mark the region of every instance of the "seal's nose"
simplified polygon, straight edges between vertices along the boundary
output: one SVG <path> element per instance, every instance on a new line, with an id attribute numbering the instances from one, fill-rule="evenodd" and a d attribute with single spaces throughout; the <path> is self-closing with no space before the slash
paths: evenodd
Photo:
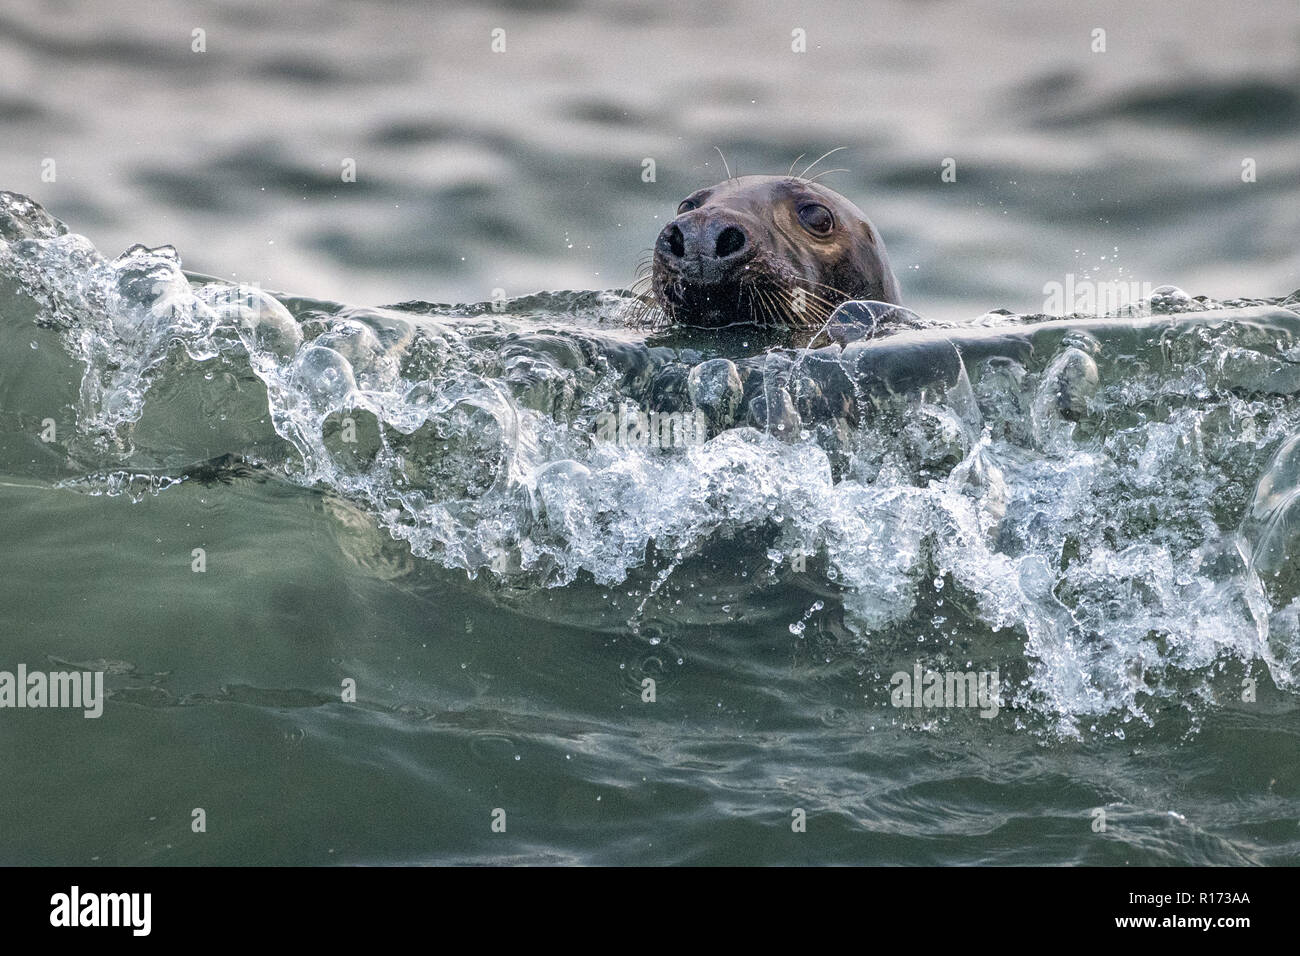
<path id="1" fill-rule="evenodd" d="M 716 257 L 720 259 L 728 258 L 737 254 L 743 250 L 747 244 L 747 238 L 743 230 L 737 226 L 732 225 L 724 227 L 718 234 L 714 245 Z"/>
<path id="2" fill-rule="evenodd" d="M 685 257 L 685 238 L 680 226 L 675 223 L 670 223 L 661 233 L 659 239 L 659 246 L 661 251 L 675 259 L 681 259 Z"/>
<path id="3" fill-rule="evenodd" d="M 692 211 L 668 224 L 661 232 L 657 242 L 657 250 L 667 258 L 679 262 L 717 260 L 720 265 L 742 254 L 749 247 L 749 239 L 743 227 L 735 221 L 714 216 L 692 214 L 698 211 Z"/>

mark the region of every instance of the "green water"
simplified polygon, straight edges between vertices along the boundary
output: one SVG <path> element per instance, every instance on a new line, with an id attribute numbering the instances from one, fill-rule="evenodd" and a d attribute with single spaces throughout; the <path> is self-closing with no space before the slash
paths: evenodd
<path id="1" fill-rule="evenodd" d="M 965 712 L 906 711 L 891 707 L 888 675 L 936 652 L 999 667 L 1008 685 L 1025 674 L 1023 633 L 993 633 L 959 594 L 934 592 L 900 622 L 863 636 L 831 589 L 813 614 L 806 586 L 746 591 L 756 552 L 745 538 L 713 540 L 661 587 L 635 634 L 623 622 L 647 593 L 646 582 L 523 589 L 412 557 L 365 513 L 328 492 L 263 473 L 179 485 L 154 494 L 108 496 L 50 480 L 73 469 L 35 438 L 43 398 L 53 409 L 73 395 L 77 374 L 52 333 L 31 324 L 40 310 L 11 288 L 0 307 L 7 342 L 40 341 L 5 365 L 0 561 L 3 667 L 103 669 L 110 697 L 99 720 L 58 710 L 0 710 L 7 771 L 0 779 L 0 854 L 7 863 L 106 864 L 524 862 L 641 863 L 1290 863 L 1300 847 L 1300 709 L 1257 665 L 1227 660 L 1204 679 L 1219 699 L 1189 709 L 1176 697 L 1146 701 L 1151 726 L 1119 719 L 1076 740 L 1060 737 L 1047 717 L 1008 708 L 990 721 Z M 188 416 L 206 366 L 179 358 L 188 401 L 170 392 L 158 415 Z M 215 422 L 190 419 L 189 452 L 205 449 Z M 1246 673 L 1259 679 L 1257 702 L 1232 700 Z M 203 808 L 207 832 L 192 832 L 193 810 Z M 194 571 L 192 549 L 205 549 L 205 571 Z M 356 702 L 342 700 L 344 680 L 355 680 Z M 655 701 L 643 700 L 644 678 L 656 681 Z M 29 381 L 32 362 L 51 376 Z"/>

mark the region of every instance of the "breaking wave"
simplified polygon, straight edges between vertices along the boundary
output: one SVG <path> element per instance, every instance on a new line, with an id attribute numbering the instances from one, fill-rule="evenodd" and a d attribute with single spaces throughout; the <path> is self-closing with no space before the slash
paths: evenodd
<path id="1" fill-rule="evenodd" d="M 589 617 L 584 625 L 655 637 L 664 624 L 785 615 L 798 635 L 810 613 L 831 607 L 875 667 L 924 652 L 962 663 L 1015 656 L 1003 694 L 1029 721 L 1068 734 L 1150 723 L 1165 704 L 1191 709 L 1234 698 L 1255 664 L 1280 688 L 1294 689 L 1300 670 L 1300 333 L 1297 297 L 1210 302 L 1164 286 L 1127 315 L 1098 319 L 992 314 L 946 329 L 879 304 L 849 304 L 813 348 L 762 343 L 733 330 L 705 339 L 635 327 L 621 318 L 631 300 L 620 292 L 547 293 L 490 305 L 349 307 L 186 275 L 175 249 L 135 246 L 111 260 L 21 196 L 0 193 L 0 421 L 9 435 L 3 470 L 94 494 L 156 495 L 181 482 L 259 476 L 322 490 L 341 521 L 381 528 L 418 559 L 466 572 L 486 596 L 550 614 L 539 594 L 588 591 L 617 612 Z"/>

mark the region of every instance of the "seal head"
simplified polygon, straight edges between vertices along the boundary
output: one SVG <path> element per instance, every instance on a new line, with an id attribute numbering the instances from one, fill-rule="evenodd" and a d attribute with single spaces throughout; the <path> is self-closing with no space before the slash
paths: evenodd
<path id="1" fill-rule="evenodd" d="M 659 233 L 652 257 L 652 288 L 655 299 L 671 323 L 704 327 L 745 324 L 799 328 L 821 324 L 840 303 L 857 298 L 900 304 L 899 288 L 879 234 L 857 206 L 828 187 L 797 177 L 751 175 L 732 179 L 693 193 L 680 203 L 676 217 Z"/>

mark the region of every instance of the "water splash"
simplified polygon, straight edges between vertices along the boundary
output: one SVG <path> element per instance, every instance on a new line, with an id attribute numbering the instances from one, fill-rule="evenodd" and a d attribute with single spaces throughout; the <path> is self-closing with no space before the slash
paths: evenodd
<path id="1" fill-rule="evenodd" d="M 227 451 L 254 460 L 282 479 L 325 489 L 407 544 L 413 555 L 525 590 L 650 576 L 630 623 L 635 628 L 692 560 L 723 551 L 752 587 L 796 586 L 795 555 L 818 561 L 851 629 L 864 642 L 919 626 L 936 600 L 1022 647 L 1029 674 L 1010 702 L 1074 732 L 1089 716 L 1151 722 L 1156 705 L 1211 693 L 1202 677 L 1226 660 L 1263 664 L 1276 686 L 1293 688 L 1300 673 L 1300 518 L 1300 320 L 1287 301 L 1207 302 L 1164 286 L 1124 321 L 1058 322 L 1003 314 L 942 333 L 904 310 L 868 309 L 872 323 L 855 323 L 852 307 L 834 321 L 825 348 L 737 352 L 732 342 L 673 344 L 620 324 L 618 293 L 552 295 L 491 305 L 352 308 L 185 276 L 175 249 L 134 247 L 110 261 L 35 207 L 9 195 L 0 206 L 0 269 L 41 305 L 37 318 L 83 366 L 64 484 L 107 494 L 150 494 L 172 486 L 206 452 L 214 421 Z M 708 441 L 662 444 L 625 428 L 628 408 L 659 417 L 699 411 Z"/>

